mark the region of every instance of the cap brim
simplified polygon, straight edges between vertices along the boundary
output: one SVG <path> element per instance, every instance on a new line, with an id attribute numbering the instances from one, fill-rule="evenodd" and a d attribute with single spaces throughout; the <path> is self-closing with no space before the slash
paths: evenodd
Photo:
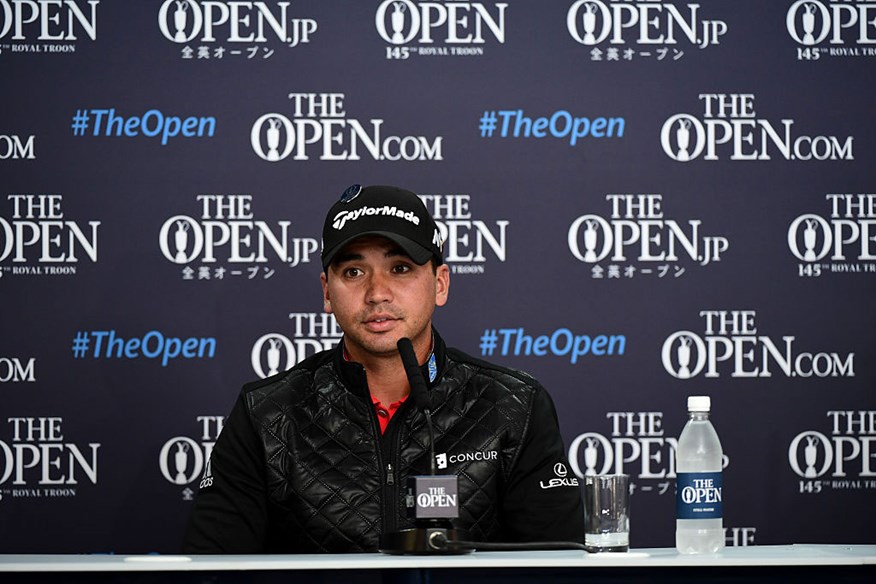
<path id="1" fill-rule="evenodd" d="M 364 236 L 379 236 L 384 237 L 398 244 L 407 255 L 418 265 L 422 265 L 428 262 L 433 256 L 432 252 L 410 239 L 401 235 L 392 232 L 382 231 L 367 231 L 369 232 L 358 233 L 344 240 L 323 255 L 322 259 L 323 267 L 326 268 L 330 265 L 337 254 L 339 252 L 351 242 Z"/>

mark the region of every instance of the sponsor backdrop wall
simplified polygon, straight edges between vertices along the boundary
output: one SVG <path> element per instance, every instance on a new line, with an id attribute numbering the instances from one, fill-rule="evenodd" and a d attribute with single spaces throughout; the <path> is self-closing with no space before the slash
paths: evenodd
<path id="1" fill-rule="evenodd" d="M 419 193 L 442 226 L 451 274 L 451 303 L 438 311 L 436 324 L 449 343 L 472 354 L 533 373 L 554 395 L 574 475 L 620 471 L 631 474 L 633 547 L 674 546 L 674 451 L 690 394 L 709 394 L 726 457 L 724 507 L 728 546 L 800 542 L 871 543 L 876 472 L 874 285 L 876 277 L 875 113 L 876 3 L 868 1 L 426 1 L 0 0 L 0 522 L 0 553 L 175 552 L 214 441 L 242 383 L 282 370 L 341 339 L 335 320 L 322 312 L 318 257 L 324 212 L 351 183 L 400 185 Z"/>

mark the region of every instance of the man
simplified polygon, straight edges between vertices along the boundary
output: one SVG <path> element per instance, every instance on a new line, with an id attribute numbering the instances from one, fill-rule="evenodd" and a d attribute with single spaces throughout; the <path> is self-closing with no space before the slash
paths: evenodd
<path id="1" fill-rule="evenodd" d="M 546 391 L 529 375 L 482 362 L 447 346 L 431 325 L 434 309 L 447 303 L 450 270 L 443 264 L 440 231 L 417 195 L 397 187 L 353 185 L 329 211 L 324 224 L 321 278 L 325 311 L 334 315 L 345 336 L 336 348 L 316 354 L 286 372 L 245 386 L 216 444 L 186 533 L 184 549 L 187 553 L 262 553 L 369 552 L 378 550 L 380 535 L 411 527 L 404 501 L 406 477 L 429 473 L 429 439 L 423 411 L 408 397 L 411 390 L 397 347 L 398 339 L 410 338 L 427 383 L 439 472 L 459 476 L 459 517 L 453 523 L 471 540 L 501 542 L 583 540 L 583 510 L 577 482 L 569 477 L 554 406 Z"/>

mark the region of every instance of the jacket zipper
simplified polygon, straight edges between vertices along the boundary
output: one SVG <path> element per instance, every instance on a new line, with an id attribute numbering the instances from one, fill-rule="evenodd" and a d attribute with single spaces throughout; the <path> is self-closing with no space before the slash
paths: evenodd
<path id="1" fill-rule="evenodd" d="M 398 409 L 390 420 L 385 433 L 381 436 L 380 449 L 382 456 L 382 460 L 385 464 L 385 481 L 384 498 L 382 502 L 383 523 L 384 533 L 396 532 L 399 528 L 399 516 L 400 494 L 405 487 L 396 475 L 399 471 L 398 462 L 398 455 L 400 448 L 400 438 L 402 429 L 411 411 L 410 398 Z"/>
<path id="2" fill-rule="evenodd" d="M 392 465 L 396 462 L 397 450 L 395 446 L 398 438 L 398 429 L 400 425 L 396 419 L 400 412 L 398 410 L 390 421 L 386 431 L 380 438 L 380 450 L 385 467 L 385 479 L 384 496 L 382 501 L 383 533 L 390 533 L 398 530 L 398 507 L 399 495 L 398 482 L 395 476 L 396 468 Z"/>
<path id="3" fill-rule="evenodd" d="M 394 478 L 393 473 L 392 466 L 391 462 L 386 465 L 386 484 L 389 485 L 394 485 Z"/>
<path id="4" fill-rule="evenodd" d="M 372 430 L 376 445 L 377 465 L 378 473 L 382 475 L 382 483 L 380 491 L 381 533 L 385 534 L 397 531 L 398 527 L 397 504 L 399 497 L 398 487 L 393 466 L 398 448 L 396 448 L 399 434 L 398 428 L 401 424 L 396 419 L 405 408 L 407 402 L 395 413 L 389 423 L 385 434 L 381 433 L 379 421 L 375 410 L 369 399 L 366 399 L 372 423 Z M 366 391 L 368 387 L 366 373 L 362 367 L 362 373 Z"/>
<path id="5" fill-rule="evenodd" d="M 377 447 L 378 469 L 382 469 L 381 476 L 382 485 L 380 491 L 381 533 L 390 533 L 396 531 L 398 523 L 396 513 L 396 507 L 394 502 L 398 500 L 398 492 L 393 465 L 394 459 L 394 449 L 392 445 L 396 432 L 392 431 L 390 437 L 390 429 L 394 427 L 391 419 L 386 434 L 382 434 L 376 412 L 373 407 L 370 407 L 370 415 L 372 422 L 372 427 Z"/>

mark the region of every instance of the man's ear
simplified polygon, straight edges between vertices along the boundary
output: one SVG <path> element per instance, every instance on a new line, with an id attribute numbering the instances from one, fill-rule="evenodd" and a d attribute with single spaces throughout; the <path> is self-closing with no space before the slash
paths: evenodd
<path id="1" fill-rule="evenodd" d="M 445 263 L 436 268 L 436 298 L 435 302 L 436 306 L 442 306 L 446 304 L 449 294 L 450 279 L 449 268 Z"/>
<path id="2" fill-rule="evenodd" d="M 320 275 L 320 279 L 323 291 L 324 312 L 331 314 L 332 312 L 330 296 L 328 286 L 328 277 L 326 272 L 322 272 Z"/>

